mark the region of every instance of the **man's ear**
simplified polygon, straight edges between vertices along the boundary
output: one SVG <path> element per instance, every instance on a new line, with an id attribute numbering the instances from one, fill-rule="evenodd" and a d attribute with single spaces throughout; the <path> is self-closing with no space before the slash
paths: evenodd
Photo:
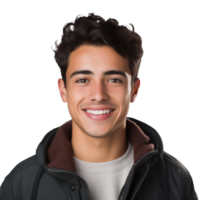
<path id="1" fill-rule="evenodd" d="M 131 98 L 130 102 L 134 102 L 138 92 L 140 85 L 140 80 L 141 79 L 137 78 L 133 85 L 131 93 L 131 96 L 130 100 Z"/>
<path id="2" fill-rule="evenodd" d="M 58 86 L 60 94 L 61 97 L 63 102 L 67 102 L 68 101 L 67 98 L 67 91 L 65 87 L 63 79 L 59 78 L 61 79 L 58 79 Z"/>

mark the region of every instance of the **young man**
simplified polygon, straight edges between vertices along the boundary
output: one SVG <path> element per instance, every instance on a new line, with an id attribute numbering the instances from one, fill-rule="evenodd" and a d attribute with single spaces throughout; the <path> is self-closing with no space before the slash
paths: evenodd
<path id="1" fill-rule="evenodd" d="M 0 200 L 76 200 L 80 199 L 85 200 L 89 199 L 94 200 L 192 200 L 198 200 L 189 171 L 174 157 L 164 152 L 162 141 L 158 133 L 150 126 L 140 121 L 127 116 L 130 102 L 134 102 L 140 86 L 140 80 L 137 76 L 141 60 L 143 54 L 141 37 L 135 32 L 128 29 L 124 26 L 119 26 L 115 19 L 110 19 L 106 21 L 102 18 L 91 13 L 88 17 L 77 17 L 74 23 L 69 23 L 64 27 L 62 39 L 55 52 L 55 58 L 61 70 L 62 79 L 57 80 L 62 102 L 67 102 L 69 111 L 72 119 L 47 133 L 39 145 L 35 155 L 23 161 L 16 166 L 5 179 L 1 187 Z"/>

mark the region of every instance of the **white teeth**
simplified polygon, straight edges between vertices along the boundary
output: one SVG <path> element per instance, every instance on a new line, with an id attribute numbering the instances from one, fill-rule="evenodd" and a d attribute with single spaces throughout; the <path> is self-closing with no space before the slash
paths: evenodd
<path id="1" fill-rule="evenodd" d="M 97 115 L 99 115 L 111 112 L 113 110 L 108 110 L 110 109 L 106 110 L 86 110 L 86 112 Z"/>

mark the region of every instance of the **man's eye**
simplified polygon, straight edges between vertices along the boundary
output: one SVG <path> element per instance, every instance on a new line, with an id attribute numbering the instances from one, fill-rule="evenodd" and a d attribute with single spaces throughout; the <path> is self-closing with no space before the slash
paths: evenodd
<path id="1" fill-rule="evenodd" d="M 75 82 L 79 83 L 83 83 L 85 82 L 81 80 L 88 80 L 86 79 L 79 79 L 79 80 Z"/>
<path id="2" fill-rule="evenodd" d="M 117 84 L 118 83 L 121 83 L 122 81 L 118 79 L 109 79 L 112 80 L 118 80 Z"/>
<path id="3" fill-rule="evenodd" d="M 86 79 L 80 79 L 75 82 L 80 83 L 85 83 L 85 81 L 83 80 L 85 80 L 89 81 Z M 108 81 L 113 80 L 117 80 L 116 84 L 117 83 L 121 83 L 123 82 L 119 79 L 111 79 Z M 112 81 L 110 82 L 114 82 L 116 81 Z"/>

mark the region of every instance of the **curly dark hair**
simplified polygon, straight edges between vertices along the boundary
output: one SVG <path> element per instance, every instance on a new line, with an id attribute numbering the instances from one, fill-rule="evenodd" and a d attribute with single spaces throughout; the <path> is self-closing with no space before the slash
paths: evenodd
<path id="1" fill-rule="evenodd" d="M 78 47 L 83 44 L 89 44 L 97 46 L 102 45 L 106 45 L 111 47 L 122 56 L 128 59 L 129 63 L 129 67 L 132 74 L 131 87 L 137 78 L 142 56 L 143 56 L 142 41 L 141 37 L 134 31 L 134 27 L 131 23 L 132 31 L 127 28 L 127 27 L 122 25 L 118 25 L 118 21 L 116 19 L 110 18 L 106 21 L 101 17 L 93 13 L 89 13 L 87 17 L 83 16 L 81 17 L 77 16 L 74 22 L 68 23 L 64 26 L 62 38 L 60 44 L 57 44 L 57 40 L 55 43 L 56 47 L 55 54 L 55 59 L 61 71 L 61 75 L 63 80 L 66 88 L 66 71 L 68 67 L 68 61 L 70 53 Z"/>

